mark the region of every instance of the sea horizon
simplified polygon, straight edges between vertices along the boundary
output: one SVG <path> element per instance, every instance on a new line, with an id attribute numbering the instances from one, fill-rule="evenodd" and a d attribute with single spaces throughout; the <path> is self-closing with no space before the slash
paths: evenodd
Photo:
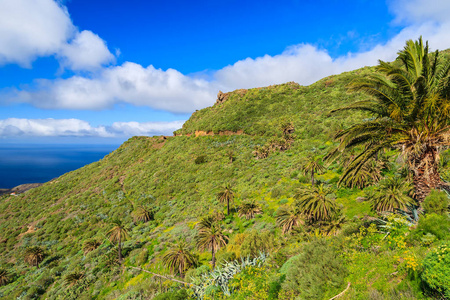
<path id="1" fill-rule="evenodd" d="M 9 143 L 0 145 L 0 189 L 10 189 L 22 184 L 39 183 L 45 183 L 66 173 L 77 169 L 101 159 L 119 147 L 121 144 L 39 144 Z"/>

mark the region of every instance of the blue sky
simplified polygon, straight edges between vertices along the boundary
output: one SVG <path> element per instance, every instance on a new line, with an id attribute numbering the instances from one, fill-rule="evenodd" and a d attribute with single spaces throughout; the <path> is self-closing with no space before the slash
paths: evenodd
<path id="1" fill-rule="evenodd" d="M 193 111 L 212 105 L 219 90 L 226 92 L 239 88 L 250 88 L 292 81 L 308 85 L 326 76 L 377 63 L 378 59 L 393 60 L 407 39 L 417 39 L 421 34 L 433 49 L 450 49 L 450 1 L 438 0 L 392 0 L 388 1 L 344 0 L 236 1 L 232 0 L 218 1 L 69 0 L 65 1 L 43 0 L 0 0 L 0 142 L 90 142 L 101 143 L 120 142 L 134 135 L 168 135 L 181 126 Z"/>

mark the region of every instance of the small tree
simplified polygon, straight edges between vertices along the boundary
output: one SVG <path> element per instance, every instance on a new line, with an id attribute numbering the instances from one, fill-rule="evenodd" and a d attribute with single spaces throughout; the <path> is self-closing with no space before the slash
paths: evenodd
<path id="1" fill-rule="evenodd" d="M 233 202 L 234 198 L 234 192 L 229 184 L 227 184 L 223 189 L 222 191 L 218 193 L 218 200 L 222 203 L 227 203 L 227 214 L 230 215 L 230 202 Z"/>
<path id="2" fill-rule="evenodd" d="M 108 231 L 110 241 L 113 243 L 117 243 L 118 247 L 118 255 L 119 263 L 123 262 L 122 261 L 121 245 L 122 241 L 125 241 L 129 236 L 128 231 L 125 227 L 120 220 L 115 220 L 111 223 L 113 224 L 113 228 Z"/>
<path id="3" fill-rule="evenodd" d="M 412 190 L 409 184 L 404 182 L 401 178 L 387 178 L 386 180 L 382 181 L 376 189 L 374 194 L 370 196 L 370 200 L 372 203 L 372 208 L 374 211 L 381 212 L 386 211 L 393 212 L 397 209 L 406 210 L 408 205 L 414 205 L 414 200 L 406 195 Z"/>
<path id="4" fill-rule="evenodd" d="M 89 241 L 85 241 L 83 245 L 83 249 L 84 255 L 85 255 L 90 252 L 93 251 L 98 248 L 101 244 L 101 242 L 97 240 L 87 240 Z"/>
<path id="5" fill-rule="evenodd" d="M 184 278 L 185 273 L 190 267 L 195 265 L 196 261 L 194 256 L 189 250 L 188 245 L 183 241 L 181 241 L 177 244 L 172 246 L 166 253 L 163 258 L 163 262 L 169 269 L 173 273 L 177 271 L 182 278 Z"/>
<path id="6" fill-rule="evenodd" d="M 277 212 L 276 217 L 277 224 L 282 228 L 283 235 L 284 234 L 288 233 L 291 231 L 296 227 L 297 227 L 304 224 L 304 217 L 301 211 L 297 205 L 292 205 L 294 206 L 284 207 L 280 207 Z"/>
<path id="7" fill-rule="evenodd" d="M 228 239 L 228 237 L 223 234 L 221 226 L 212 218 L 210 216 L 209 218 L 205 218 L 199 223 L 198 227 L 199 229 L 199 233 L 197 237 L 197 245 L 200 250 L 210 250 L 212 254 L 212 264 L 213 270 L 215 267 L 215 254 L 221 247 L 225 246 Z"/>
<path id="8" fill-rule="evenodd" d="M 44 251 L 41 247 L 37 246 L 31 246 L 33 247 L 29 247 L 25 250 L 24 257 L 25 262 L 32 266 L 40 267 L 39 266 L 39 265 L 43 260 L 45 256 L 45 252 Z"/>
<path id="9" fill-rule="evenodd" d="M 308 189 L 302 189 L 298 191 L 297 196 L 299 201 L 298 204 L 300 210 L 305 214 L 307 218 L 314 222 L 319 221 L 325 221 L 330 220 L 336 211 L 337 207 L 335 200 L 329 197 L 330 191 L 322 185 Z"/>
<path id="10" fill-rule="evenodd" d="M 239 217 L 244 217 L 248 220 L 253 218 L 256 216 L 255 215 L 263 213 L 260 207 L 255 201 L 250 201 L 252 202 L 246 202 L 242 203 L 239 209 Z"/>
<path id="11" fill-rule="evenodd" d="M 305 176 L 311 175 L 311 185 L 314 186 L 315 184 L 315 180 L 314 175 L 324 171 L 324 166 L 320 163 L 319 159 L 315 159 L 314 157 L 310 157 L 301 167 L 301 171 L 305 174 Z"/>

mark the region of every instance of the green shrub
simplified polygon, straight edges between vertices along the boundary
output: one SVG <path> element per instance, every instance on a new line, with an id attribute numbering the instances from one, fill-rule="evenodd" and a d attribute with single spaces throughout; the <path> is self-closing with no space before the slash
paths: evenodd
<path id="1" fill-rule="evenodd" d="M 443 295 L 446 299 L 450 299 L 450 244 L 448 242 L 430 251 L 425 257 L 422 264 L 423 268 L 423 271 L 421 275 L 421 278 L 428 287 L 437 292 L 438 295 Z"/>
<path id="2" fill-rule="evenodd" d="M 251 230 L 245 238 L 241 246 L 241 257 L 248 257 L 252 258 L 256 257 L 260 255 L 260 253 L 264 253 L 268 254 L 273 247 L 275 243 L 273 236 L 269 231 L 262 231 Z"/>
<path id="3" fill-rule="evenodd" d="M 194 164 L 202 164 L 206 162 L 206 157 L 205 155 L 201 155 L 197 157 L 196 158 L 194 162 L 196 163 Z"/>
<path id="4" fill-rule="evenodd" d="M 441 215 L 445 214 L 448 210 L 449 202 L 449 200 L 445 192 L 436 190 L 433 190 L 424 200 L 422 206 L 426 213 L 430 214 L 433 213 Z"/>
<path id="5" fill-rule="evenodd" d="M 444 239 L 450 235 L 450 230 L 449 232 L 450 224 L 450 217 L 443 215 L 438 215 L 434 213 L 423 216 L 420 218 L 417 229 L 413 233 L 414 238 L 421 239 L 425 235 L 429 233 L 435 236 L 440 240 Z"/>
<path id="6" fill-rule="evenodd" d="M 322 299 L 326 294 L 338 292 L 344 285 L 344 279 L 347 274 L 347 270 L 335 251 L 333 247 L 329 246 L 326 240 L 317 240 L 305 245 L 300 254 L 287 261 L 286 279 L 282 286 L 285 291 L 290 292 L 296 295 L 298 299 Z"/>
<path id="7" fill-rule="evenodd" d="M 159 294 L 155 297 L 152 299 L 157 300 L 181 300 L 188 299 L 189 297 L 187 291 L 184 289 L 183 289 L 176 291 L 172 292 L 168 292 Z"/>

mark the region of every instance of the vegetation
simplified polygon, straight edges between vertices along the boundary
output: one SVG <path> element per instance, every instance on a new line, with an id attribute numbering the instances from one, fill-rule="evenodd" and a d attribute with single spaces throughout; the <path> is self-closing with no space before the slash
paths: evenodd
<path id="1" fill-rule="evenodd" d="M 399 150 L 413 175 L 416 197 L 419 201 L 423 201 L 430 191 L 442 185 L 438 169 L 440 151 L 450 146 L 450 114 L 449 106 L 450 90 L 447 88 L 450 82 L 450 60 L 436 51 L 433 55 L 429 54 L 428 44 L 424 45 L 421 37 L 418 41 L 409 40 L 394 63 L 380 62 L 376 68 L 378 72 L 366 77 L 358 78 L 352 82 L 351 89 L 355 91 L 361 91 L 373 97 L 333 111 L 352 110 L 360 110 L 369 112 L 373 117 L 349 128 L 340 131 L 335 137 L 340 140 L 340 150 L 349 149 L 363 145 L 363 151 L 353 159 L 343 175 L 343 179 L 362 168 L 365 163 L 383 149 L 390 149 L 394 147 Z"/>
<path id="2" fill-rule="evenodd" d="M 419 41 L 409 42 L 396 61 L 325 78 L 307 87 L 291 83 L 228 93 L 226 100 L 196 112 L 173 137 L 133 137 L 103 159 L 16 196 L 0 196 L 0 299 L 297 299 L 330 299 L 339 294 L 339 299 L 448 299 L 448 245 L 450 238 L 449 203 L 444 180 L 450 179 L 450 151 L 446 150 L 445 100 L 431 95 L 446 94 L 437 82 L 445 83 L 447 52 L 429 55 L 425 46 Z M 404 108 L 387 105 L 377 92 L 382 90 Z M 301 168 L 311 159 L 321 166 L 305 173 Z M 408 66 L 409 57 L 422 57 L 421 66 Z M 355 109 L 352 114 L 328 113 L 342 108 Z M 442 115 L 427 105 L 434 99 Z M 222 198 L 217 193 L 225 191 L 230 195 Z M 231 209 L 233 201 L 238 208 L 237 214 Z M 402 73 L 414 89 L 400 78 Z M 410 73 L 420 68 L 421 76 Z M 196 130 L 209 134 L 195 136 Z M 418 164 L 417 156 L 426 164 Z"/>

